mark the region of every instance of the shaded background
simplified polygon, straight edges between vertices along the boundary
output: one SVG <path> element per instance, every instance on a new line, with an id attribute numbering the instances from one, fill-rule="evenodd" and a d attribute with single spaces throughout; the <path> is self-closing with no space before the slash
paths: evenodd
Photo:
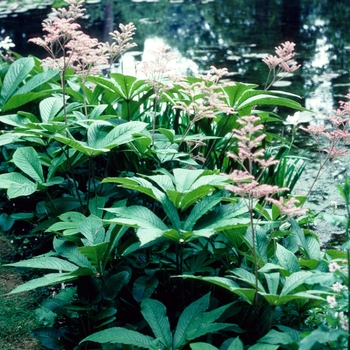
<path id="1" fill-rule="evenodd" d="M 139 0 L 91 0 L 86 4 L 87 14 L 81 23 L 87 33 L 103 41 L 107 41 L 109 32 L 118 28 L 119 23 L 133 22 L 137 28 L 135 40 L 138 45 L 137 50 L 141 53 L 145 46 L 162 42 L 172 47 L 182 59 L 183 71 L 189 75 L 208 70 L 211 65 L 221 68 L 226 66 L 231 73 L 231 79 L 238 81 L 257 83 L 263 88 L 268 71 L 261 59 L 267 54 L 274 54 L 274 47 L 287 40 L 296 42 L 297 60 L 303 66 L 292 77 L 282 83 L 283 89 L 301 95 L 305 106 L 318 112 L 328 112 L 337 105 L 337 101 L 349 91 L 350 1 L 312 0 L 174 0 L 145 1 Z M 46 56 L 44 50 L 26 42 L 28 38 L 42 35 L 41 23 L 50 11 L 53 2 L 40 0 L 23 1 L 0 6 L 0 28 L 2 37 L 9 35 L 16 44 L 15 51 L 23 55 L 34 54 L 40 57 Z M 56 1 L 54 5 L 59 6 L 65 2 Z"/>

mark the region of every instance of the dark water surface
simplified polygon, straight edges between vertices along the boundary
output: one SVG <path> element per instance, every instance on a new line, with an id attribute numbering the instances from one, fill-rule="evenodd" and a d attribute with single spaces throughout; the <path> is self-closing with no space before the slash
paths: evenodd
<path id="1" fill-rule="evenodd" d="M 350 0 L 215 0 L 132 0 L 90 0 L 87 4 L 87 18 L 82 23 L 88 33 L 102 40 L 107 40 L 107 33 L 117 28 L 119 23 L 133 22 L 137 28 L 135 39 L 138 45 L 137 50 L 142 52 L 145 46 L 153 46 L 161 42 L 171 46 L 182 58 L 182 66 L 188 74 L 208 70 L 212 64 L 219 68 L 227 67 L 236 81 L 256 83 L 263 87 L 268 71 L 260 59 L 267 54 L 274 53 L 274 47 L 287 40 L 296 42 L 297 61 L 303 66 L 291 79 L 282 82 L 283 89 L 301 95 L 305 106 L 317 112 L 327 112 L 335 106 L 338 99 L 346 94 L 350 86 L 349 74 L 350 62 L 349 52 L 350 48 Z M 0 6 L 0 32 L 2 36 L 10 35 L 16 44 L 16 51 L 24 55 L 31 53 L 44 56 L 43 50 L 27 43 L 27 39 L 41 35 L 41 23 L 50 9 L 50 1 L 29 1 L 22 0 L 11 14 L 6 13 Z M 21 13 L 21 4 L 31 3 L 33 8 Z M 41 6 L 34 4 L 42 2 Z"/>
<path id="2" fill-rule="evenodd" d="M 95 0 L 87 3 L 87 15 L 82 24 L 86 32 L 100 40 L 107 41 L 107 33 L 117 28 L 119 23 L 133 22 L 137 28 L 135 40 L 138 45 L 134 54 L 126 56 L 125 68 L 133 68 L 133 58 L 140 59 L 143 49 L 163 43 L 171 46 L 180 58 L 183 71 L 188 74 L 194 74 L 208 70 L 211 65 L 221 68 L 225 67 L 229 69 L 231 79 L 243 82 L 258 83 L 263 89 L 268 70 L 261 59 L 268 54 L 274 54 L 274 48 L 284 41 L 292 41 L 296 43 L 297 61 L 303 66 L 293 75 L 272 88 L 292 92 L 300 96 L 303 105 L 315 112 L 314 123 L 320 122 L 319 116 L 322 112 L 329 114 L 348 91 L 350 87 L 350 33 L 349 29 L 350 17 L 350 0 L 171 0 L 105 0 L 101 1 Z M 1 36 L 10 35 L 16 44 L 16 51 L 24 55 L 31 53 L 43 58 L 45 54 L 42 49 L 26 42 L 29 38 L 41 35 L 41 23 L 49 12 L 50 6 L 42 6 L 23 12 L 1 15 L 0 7 L 0 24 Z M 310 205 L 316 210 L 327 212 L 332 210 L 331 201 L 341 201 L 333 184 L 340 183 L 344 177 L 349 172 L 348 159 L 330 166 L 310 197 Z M 310 185 L 317 170 L 317 160 L 307 169 L 297 190 L 301 192 Z M 332 231 L 338 234 L 342 232 L 321 223 L 318 232 L 324 241 L 329 239 Z"/>

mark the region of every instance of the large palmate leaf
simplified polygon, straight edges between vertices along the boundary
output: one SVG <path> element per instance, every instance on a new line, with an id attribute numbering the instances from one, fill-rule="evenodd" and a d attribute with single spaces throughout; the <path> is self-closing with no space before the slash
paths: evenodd
<path id="1" fill-rule="evenodd" d="M 34 62 L 33 58 L 21 58 L 12 63 L 5 77 L 3 85 L 1 90 L 0 103 L 1 110 L 2 112 L 14 109 L 36 99 L 44 97 L 59 89 L 59 87 L 55 88 L 47 86 L 46 90 L 40 89 L 43 91 L 37 91 L 42 86 L 53 78 L 58 74 L 53 70 L 47 70 L 43 72 L 35 74 L 35 75 L 26 81 L 24 80 L 28 78 L 30 72 L 34 66 Z M 23 85 L 19 87 L 23 81 L 25 81 Z"/>
<path id="2" fill-rule="evenodd" d="M 37 153 L 33 147 L 23 147 L 16 150 L 13 155 L 13 161 L 17 167 L 34 180 L 40 183 L 45 183 L 42 167 Z"/>
<path id="3" fill-rule="evenodd" d="M 255 287 L 256 283 L 254 274 L 242 268 L 236 268 L 231 271 L 231 272 L 235 277 L 236 278 L 241 280 L 245 282 L 253 287 Z M 261 283 L 262 282 L 258 281 L 258 286 L 257 286 L 259 291 L 265 292 L 265 288 L 264 287 Z"/>
<path id="4" fill-rule="evenodd" d="M 9 264 L 3 265 L 5 266 L 24 267 L 31 268 L 46 269 L 64 271 L 74 271 L 78 269 L 78 266 L 77 266 L 73 264 L 68 261 L 60 259 L 61 258 L 51 257 L 36 257 L 38 258 L 33 258 L 31 259 Z"/>
<path id="5" fill-rule="evenodd" d="M 104 243 L 97 244 L 84 246 L 82 247 L 78 247 L 77 250 L 79 252 L 86 257 L 93 266 L 101 273 L 101 268 L 105 265 L 103 264 L 106 251 L 106 249 L 108 246 L 108 242 L 104 242 Z"/>
<path id="6" fill-rule="evenodd" d="M 108 222 L 116 223 L 129 226 L 138 228 L 137 234 L 142 246 L 162 236 L 169 229 L 158 216 L 155 215 L 152 211 L 145 207 L 141 206 L 129 206 L 131 207 L 113 208 L 109 208 L 104 210 L 115 214 L 116 218 L 108 220 Z"/>
<path id="7" fill-rule="evenodd" d="M 282 106 L 288 107 L 297 110 L 306 110 L 299 103 L 289 98 L 277 96 L 282 93 L 291 97 L 300 97 L 294 94 L 290 94 L 278 91 L 274 91 L 256 90 L 250 89 L 245 91 L 241 96 L 235 103 L 233 106 L 242 116 L 241 112 L 250 111 L 253 106 L 261 105 Z"/>
<path id="8" fill-rule="evenodd" d="M 168 198 L 164 192 L 163 192 L 156 186 L 157 182 L 153 183 L 143 178 L 135 177 L 131 178 L 106 178 L 101 182 L 107 182 L 118 183 L 122 187 L 138 191 L 147 195 L 161 203 L 166 214 L 167 214 L 175 229 L 179 230 L 181 225 L 179 216 L 177 211 L 174 205 Z M 161 178 L 168 178 L 168 176 L 158 176 L 155 178 L 161 182 Z M 155 181 L 154 177 L 150 176 L 149 178 L 153 181 Z"/>
<path id="9" fill-rule="evenodd" d="M 294 273 L 287 277 L 283 288 L 281 292 L 281 296 L 289 294 L 291 292 L 298 287 L 303 284 L 306 279 L 312 275 L 312 271 L 299 271 Z"/>
<path id="10" fill-rule="evenodd" d="M 92 216 L 91 216 L 79 224 L 78 228 L 81 234 L 85 237 L 88 242 L 89 243 L 85 245 L 99 244 L 105 241 L 105 229 L 103 228 L 102 221 L 96 217 Z"/>
<path id="11" fill-rule="evenodd" d="M 49 97 L 45 99 L 40 102 L 39 107 L 41 118 L 41 120 L 45 123 L 46 123 L 52 120 L 59 112 L 62 109 L 63 105 L 63 98 L 58 96 L 54 96 L 56 97 Z"/>
<path id="12" fill-rule="evenodd" d="M 132 100 L 136 96 L 141 93 L 150 89 L 149 85 L 143 80 L 139 80 L 133 76 L 129 76 L 117 73 L 112 73 L 111 76 L 112 79 L 109 79 L 101 77 L 89 77 L 88 80 L 103 87 L 112 91 L 118 95 L 125 100 Z"/>
<path id="13" fill-rule="evenodd" d="M 88 139 L 88 145 L 99 148 L 106 148 L 111 149 L 118 146 L 135 140 L 135 135 L 140 133 L 147 127 L 146 123 L 135 121 L 134 123 L 133 121 L 118 125 L 115 127 L 107 134 L 102 138 L 93 137 L 94 143 L 92 144 L 90 143 L 90 139 Z M 92 126 L 88 127 L 91 128 Z"/>
<path id="14" fill-rule="evenodd" d="M 222 200 L 222 196 L 219 194 L 215 194 L 217 195 L 208 196 L 206 197 L 195 205 L 190 214 L 187 218 L 183 225 L 183 229 L 186 230 L 192 230 L 197 221 L 205 214 L 214 207 Z"/>
<path id="15" fill-rule="evenodd" d="M 276 252 L 276 256 L 281 266 L 292 273 L 300 270 L 300 266 L 298 260 L 294 254 L 292 252 L 285 248 L 281 245 L 277 243 L 276 244 L 276 248 L 277 246 Z"/>
<path id="16" fill-rule="evenodd" d="M 87 274 L 87 271 L 83 269 L 79 269 L 70 273 L 56 273 L 48 274 L 42 277 L 31 280 L 19 286 L 10 292 L 9 294 L 14 294 L 28 291 L 41 287 L 43 287 L 63 283 L 72 282 L 70 281 L 76 280 L 79 275 L 83 276 Z"/>
<path id="17" fill-rule="evenodd" d="M 9 68 L 3 82 L 0 97 L 0 104 L 2 107 L 13 94 L 24 79 L 28 76 L 29 72 L 33 69 L 34 65 L 34 58 L 21 58 L 13 62 Z"/>
<path id="18" fill-rule="evenodd" d="M 264 273 L 264 276 L 266 280 L 268 286 L 268 290 L 270 294 L 277 294 L 279 284 L 280 280 L 280 273 L 276 272 L 272 273 Z"/>
<path id="19" fill-rule="evenodd" d="M 319 260 L 322 258 L 322 254 L 318 240 L 313 236 L 310 235 L 306 236 L 304 232 L 295 220 L 295 219 L 291 218 L 290 220 L 291 224 L 291 230 L 293 237 L 295 237 L 301 250 L 304 252 L 307 257 L 307 258 L 312 259 Z"/>
<path id="20" fill-rule="evenodd" d="M 37 184 L 31 181 L 20 173 L 12 172 L 13 173 L 0 174 L 0 188 L 7 189 L 7 195 L 10 199 L 15 198 L 22 196 L 27 196 L 33 193 L 37 190 Z"/>
<path id="21" fill-rule="evenodd" d="M 214 346 L 207 343 L 197 342 L 199 343 L 194 343 L 190 344 L 190 348 L 193 350 L 218 350 L 218 348 Z"/>
<path id="22" fill-rule="evenodd" d="M 90 335 L 81 341 L 81 343 L 88 341 L 96 342 L 99 343 L 126 344 L 148 349 L 151 347 L 154 338 L 141 334 L 141 333 L 124 328 L 118 327 L 114 327 L 109 329 L 98 332 Z"/>
<path id="23" fill-rule="evenodd" d="M 186 275 L 183 275 L 180 277 L 185 278 L 195 279 L 197 280 L 212 283 L 230 291 L 235 294 L 239 296 L 243 299 L 248 303 L 252 305 L 254 301 L 255 293 L 255 289 L 251 288 L 243 288 L 239 287 L 239 285 L 231 279 L 226 278 L 222 277 L 206 277 Z"/>
<path id="24" fill-rule="evenodd" d="M 104 298 L 107 300 L 113 300 L 124 286 L 129 282 L 131 275 L 128 271 L 121 271 L 109 277 L 107 281 L 105 283 L 103 288 Z"/>
<path id="25" fill-rule="evenodd" d="M 206 295 L 199 299 L 194 302 L 185 308 L 179 319 L 174 337 L 174 347 L 175 349 L 179 348 L 186 343 L 187 337 L 187 333 L 192 323 L 206 311 L 209 305 L 209 300 L 210 294 L 206 294 Z"/>
<path id="26" fill-rule="evenodd" d="M 154 276 L 139 276 L 135 281 L 132 288 L 132 294 L 134 299 L 139 302 L 148 298 L 150 298 L 156 289 L 158 285 L 158 279 Z"/>
<path id="27" fill-rule="evenodd" d="M 96 148 L 88 146 L 86 142 L 75 140 L 72 136 L 70 137 L 65 136 L 58 134 L 54 134 L 53 138 L 58 141 L 75 149 L 85 155 L 89 157 L 95 157 L 103 153 L 108 152 L 109 152 L 109 149 L 105 148 Z"/>
<path id="28" fill-rule="evenodd" d="M 172 349 L 172 334 L 170 329 L 170 325 L 168 317 L 166 315 L 166 307 L 160 302 L 156 300 L 148 299 L 144 299 L 141 304 L 141 312 L 144 317 L 150 326 L 156 338 L 160 340 L 162 344 L 164 344 L 168 349 Z"/>

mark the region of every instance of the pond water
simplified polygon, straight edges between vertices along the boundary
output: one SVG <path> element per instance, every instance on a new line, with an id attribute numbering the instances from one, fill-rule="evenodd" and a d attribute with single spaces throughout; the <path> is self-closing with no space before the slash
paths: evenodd
<path id="1" fill-rule="evenodd" d="M 337 106 L 338 102 L 350 89 L 350 33 L 349 29 L 350 15 L 350 8 L 348 0 L 254 0 L 106 0 L 102 1 L 90 0 L 87 5 L 87 15 L 82 24 L 87 32 L 101 40 L 107 40 L 107 33 L 117 28 L 118 24 L 133 22 L 138 29 L 134 39 L 138 45 L 137 52 L 128 56 L 123 68 L 133 68 L 133 59 L 139 59 L 146 46 L 154 46 L 161 42 L 171 46 L 181 59 L 182 70 L 188 74 L 203 73 L 212 65 L 220 68 L 227 67 L 230 73 L 230 79 L 243 82 L 258 83 L 263 89 L 268 71 L 261 59 L 268 54 L 274 54 L 275 47 L 288 40 L 296 43 L 297 60 L 302 66 L 295 74 L 272 88 L 292 92 L 302 97 L 302 105 L 314 111 L 314 123 L 321 123 L 320 114 L 329 112 Z M 0 24 L 0 34 L 4 37 L 9 34 L 16 44 L 16 51 L 24 55 L 31 53 L 42 57 L 45 53 L 39 48 L 27 43 L 28 38 L 41 36 L 41 23 L 51 9 L 47 2 L 37 0 L 41 5 L 25 11 L 3 13 Z M 344 176 L 348 170 L 348 158 L 346 162 L 331 165 L 315 189 L 310 198 L 310 204 L 316 210 L 328 211 L 331 201 L 341 201 L 333 184 L 343 179 L 335 174 L 339 171 Z M 305 171 L 299 190 L 307 187 L 315 174 L 315 163 Z M 323 236 L 322 240 L 328 240 L 329 230 L 338 231 L 333 228 L 322 226 L 316 230 Z"/>

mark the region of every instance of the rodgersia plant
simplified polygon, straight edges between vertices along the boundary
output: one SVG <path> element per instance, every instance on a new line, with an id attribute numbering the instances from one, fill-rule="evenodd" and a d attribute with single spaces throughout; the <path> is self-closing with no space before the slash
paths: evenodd
<path id="1" fill-rule="evenodd" d="M 296 44 L 288 41 L 283 43 L 279 46 L 275 48 L 276 55 L 268 55 L 267 57 L 263 58 L 263 62 L 267 65 L 269 69 L 269 73 L 266 81 L 265 88 L 266 90 L 270 88 L 276 81 L 281 80 L 289 74 L 297 70 L 301 66 L 294 61 L 295 54 L 294 49 Z"/>
<path id="2" fill-rule="evenodd" d="M 219 84 L 219 80 L 223 77 L 228 74 L 227 68 L 221 69 L 211 66 L 209 72 L 205 75 L 197 75 L 197 81 L 190 82 L 183 79 L 177 83 L 179 86 L 178 92 L 187 96 L 187 99 L 177 100 L 172 108 L 184 111 L 187 118 L 187 127 L 183 134 L 182 138 L 179 145 L 180 146 L 186 136 L 195 124 L 204 119 L 215 119 L 218 114 L 222 113 L 226 115 L 236 114 L 236 111 L 225 102 L 226 96 L 222 89 L 222 87 L 235 85 L 232 82 L 228 83 Z"/>
<path id="3" fill-rule="evenodd" d="M 121 32 L 115 31 L 110 34 L 114 42 L 112 44 L 106 43 L 99 43 L 97 39 L 91 37 L 80 30 L 81 26 L 75 21 L 83 16 L 85 10 L 83 7 L 85 0 L 65 0 L 69 5 L 68 9 L 65 8 L 53 9 L 55 15 L 54 19 L 46 19 L 43 23 L 43 31 L 47 33 L 43 37 L 29 39 L 29 41 L 42 47 L 48 52 L 49 56 L 42 61 L 43 65 L 47 66 L 53 69 L 58 69 L 60 73 L 64 107 L 66 106 L 65 78 L 66 72 L 70 67 L 81 77 L 84 96 L 84 106 L 85 116 L 88 117 L 86 102 L 86 88 L 85 84 L 88 76 L 95 75 L 101 72 L 103 66 L 109 62 L 110 66 L 119 58 L 121 54 L 135 46 L 136 44 L 130 42 L 136 29 L 132 23 L 125 25 L 120 25 Z"/>
<path id="4" fill-rule="evenodd" d="M 143 61 L 138 64 L 137 69 L 145 78 L 148 83 L 154 90 L 154 101 L 152 123 L 153 126 L 152 131 L 152 145 L 154 145 L 155 134 L 159 103 L 163 93 L 167 90 L 172 88 L 173 84 L 173 81 L 177 79 L 177 72 L 176 63 L 177 57 L 171 51 L 171 47 L 163 45 L 152 49 L 146 53 L 149 57 L 149 59 Z"/>
<path id="5" fill-rule="evenodd" d="M 333 115 L 323 117 L 324 125 L 309 125 L 306 127 L 299 127 L 303 130 L 310 134 L 317 146 L 318 152 L 319 167 L 313 182 L 310 187 L 306 196 L 310 194 L 319 177 L 326 171 L 330 163 L 339 158 L 350 153 L 346 147 L 350 141 L 349 123 L 350 121 L 350 103 L 348 102 L 340 101 L 338 110 L 333 111 Z M 350 98 L 350 93 L 344 97 Z"/>
<path id="6" fill-rule="evenodd" d="M 258 277 L 259 261 L 256 248 L 256 234 L 255 236 L 256 227 L 259 223 L 260 215 L 256 218 L 254 211 L 256 204 L 258 200 L 263 200 L 265 204 L 270 201 L 279 208 L 281 215 L 293 216 L 305 214 L 307 210 L 298 208 L 294 205 L 300 202 L 296 198 L 285 199 L 281 196 L 279 201 L 273 199 L 273 196 L 289 190 L 288 188 L 283 188 L 262 183 L 258 183 L 266 170 L 279 162 L 271 158 L 265 160 L 265 151 L 261 146 L 261 142 L 267 136 L 261 132 L 264 126 L 259 122 L 260 118 L 253 116 L 246 116 L 237 121 L 243 127 L 233 131 L 233 137 L 237 140 L 238 146 L 238 150 L 237 154 L 228 152 L 227 156 L 237 163 L 239 169 L 234 170 L 231 174 L 222 174 L 231 180 L 234 184 L 226 186 L 226 189 L 243 198 L 249 211 L 250 221 L 250 228 L 252 236 L 252 240 L 254 264 L 255 286 L 256 289 L 255 302 L 256 311 L 258 308 L 258 285 L 259 281 Z"/>
<path id="7" fill-rule="evenodd" d="M 100 44 L 102 51 L 108 55 L 109 59 L 109 71 L 111 71 L 113 65 L 119 57 L 123 55 L 123 53 L 136 46 L 138 44 L 130 42 L 133 38 L 134 33 L 135 35 L 136 28 L 133 23 L 126 24 L 128 25 L 119 24 L 120 31 L 116 30 L 110 33 L 113 40 L 111 44 L 108 42 Z"/>
<path id="8" fill-rule="evenodd" d="M 134 46 L 131 40 L 135 32 L 134 24 L 122 25 L 112 34 L 114 44 L 102 44 L 84 34 L 76 22 L 84 12 L 82 0 L 69 0 L 67 9 L 57 9 L 55 18 L 44 22 L 45 36 L 30 40 L 45 48 L 50 55 L 42 64 L 58 70 L 61 78 L 63 103 L 52 70 L 44 82 L 52 89 L 37 97 L 43 100 L 32 110 L 18 111 L 18 105 L 12 104 L 11 109 L 19 114 L 1 115 L 1 121 L 9 127 L 0 138 L 3 154 L 4 174 L 0 174 L 0 185 L 9 198 L 27 201 L 27 196 L 36 203 L 34 213 L 30 217 L 36 232 L 54 235 L 51 253 L 13 264 L 18 267 L 30 267 L 49 272 L 18 287 L 13 293 L 64 283 L 73 283 L 44 304 L 56 313 L 57 327 L 36 331 L 47 344 L 53 342 L 60 348 L 98 348 L 87 340 L 100 341 L 99 334 L 90 337 L 94 332 L 101 331 L 111 337 L 107 342 L 142 346 L 142 338 L 152 348 L 181 348 L 190 343 L 196 338 L 222 330 L 238 333 L 243 330 L 234 325 L 247 309 L 254 324 L 262 322 L 261 313 L 272 315 L 268 323 L 259 328 L 262 335 L 272 324 L 275 308 L 295 299 L 301 309 L 305 300 L 324 300 L 306 291 L 303 282 L 311 271 L 299 271 L 301 267 L 295 254 L 299 246 L 310 254 L 305 264 L 312 264 L 320 258 L 316 240 L 313 236 L 306 239 L 296 223 L 293 232 L 282 232 L 275 228 L 286 219 L 305 212 L 294 197 L 279 197 L 287 192 L 287 187 L 264 183 L 268 171 L 278 163 L 275 159 L 267 158 L 262 143 L 265 137 L 263 123 L 270 120 L 267 112 L 261 112 L 263 119 L 254 115 L 260 113 L 255 107 L 262 103 L 265 107 L 279 105 L 296 109 L 303 109 L 298 102 L 258 89 L 256 85 L 239 83 L 221 83 L 228 70 L 211 67 L 208 74 L 179 79 L 171 75 L 175 57 L 167 47 L 157 49 L 150 61 L 141 63 L 138 69 L 143 71 L 145 80 L 112 72 L 108 77 L 94 76 L 109 59 L 110 65 L 122 53 Z M 25 69 L 23 61 L 17 60 L 5 77 L 0 96 L 19 99 L 32 90 L 24 84 L 35 64 Z M 225 306 L 219 288 L 203 296 L 211 286 L 192 284 L 188 289 L 183 279 L 169 278 L 178 275 L 202 278 L 200 273 L 236 293 Z M 292 72 L 297 66 L 291 61 L 294 45 L 285 43 L 278 50 L 280 68 Z M 150 329 L 141 329 L 139 307 L 156 336 L 149 337 Z M 191 158 L 190 152 L 209 146 L 205 156 L 216 160 L 207 162 L 198 153 Z M 228 271 L 237 277 L 237 283 L 222 276 Z M 221 318 L 227 315 L 231 319 L 225 324 Z M 235 343 L 242 350 L 243 344 L 236 338 Z M 234 168 L 223 177 L 218 173 Z M 220 158 L 235 165 L 229 168 Z M 152 119 L 145 116 L 152 107 Z M 134 330 L 124 328 L 128 322 Z M 178 327 L 172 333 L 169 325 Z M 91 90 L 85 82 L 93 83 Z M 229 162 L 223 155 L 227 150 Z"/>

